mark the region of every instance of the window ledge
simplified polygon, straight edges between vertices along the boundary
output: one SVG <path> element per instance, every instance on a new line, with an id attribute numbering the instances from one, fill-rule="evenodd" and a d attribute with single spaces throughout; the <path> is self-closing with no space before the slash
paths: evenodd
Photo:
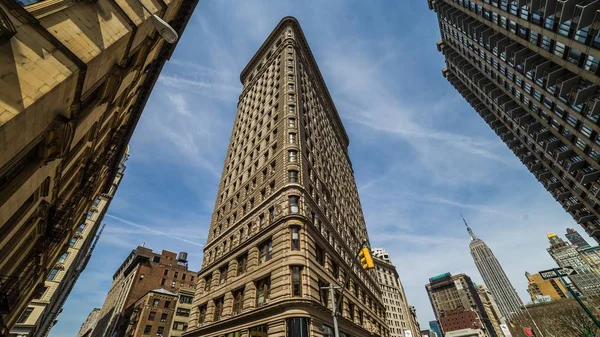
<path id="1" fill-rule="evenodd" d="M 86 0 L 46 0 L 33 4 L 29 5 L 25 7 L 32 15 L 38 19 L 55 13 L 63 10 Z"/>

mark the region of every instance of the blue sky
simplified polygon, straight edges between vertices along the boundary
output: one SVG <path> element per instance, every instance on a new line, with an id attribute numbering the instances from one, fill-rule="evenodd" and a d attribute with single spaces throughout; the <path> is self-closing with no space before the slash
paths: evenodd
<path id="1" fill-rule="evenodd" d="M 200 2 L 173 56 L 164 69 L 133 137 L 125 177 L 104 221 L 107 225 L 89 264 L 76 285 L 50 335 L 54 337 L 75 335 L 92 308 L 101 306 L 110 286 L 112 274 L 131 250 L 142 243 L 155 250 L 188 251 L 191 269 L 198 270 L 201 264 L 202 250 L 214 203 L 241 87 L 239 73 L 282 17 L 293 14 L 299 20 L 350 137 L 350 153 L 372 246 L 385 248 L 396 265 L 411 305 L 415 305 L 422 326 L 434 317 L 424 287 L 430 277 L 446 272 L 469 274 L 477 284 L 482 282 L 469 253 L 469 239 L 459 213 L 464 215 L 473 229 L 494 251 L 523 300 L 527 300 L 525 271 L 534 272 L 554 266 L 546 250 L 546 232 L 564 233 L 567 226 L 582 231 L 442 76 L 443 58 L 434 45 L 440 38 L 435 13 L 429 11 L 425 0 L 415 1 L 254 1 L 206 0 Z"/>

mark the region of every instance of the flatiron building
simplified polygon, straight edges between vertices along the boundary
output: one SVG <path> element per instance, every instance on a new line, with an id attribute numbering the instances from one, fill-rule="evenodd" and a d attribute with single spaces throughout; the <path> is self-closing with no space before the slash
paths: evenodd
<path id="1" fill-rule="evenodd" d="M 600 8 L 600 1 L 518 0 L 428 0 L 429 8 L 436 12 L 442 38 L 437 45 L 447 61 L 442 75 L 447 79 L 560 204 L 596 241 L 600 242 L 600 142 L 598 119 L 600 115 L 599 70 L 600 52 L 599 19 L 595 12 Z"/>
<path id="2" fill-rule="evenodd" d="M 278 24 L 241 73 L 242 89 L 207 239 L 192 312 L 185 336 L 328 336 L 333 334 L 330 291 L 322 288 L 330 284 L 340 285 L 349 272 L 350 280 L 341 299 L 339 292 L 335 295 L 341 303 L 340 330 L 348 336 L 388 336 L 385 312 L 375 272 L 363 270 L 354 259 L 358 249 L 368 238 L 348 151 L 349 139 L 298 21 L 288 16 Z"/>

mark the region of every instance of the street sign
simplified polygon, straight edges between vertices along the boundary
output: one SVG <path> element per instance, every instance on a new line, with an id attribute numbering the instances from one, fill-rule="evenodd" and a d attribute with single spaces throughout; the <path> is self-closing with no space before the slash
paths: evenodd
<path id="1" fill-rule="evenodd" d="M 533 332 L 533 329 L 528 327 L 524 328 L 523 329 L 523 330 L 526 336 L 529 337 L 533 337 L 535 336 Z"/>
<path id="2" fill-rule="evenodd" d="M 574 268 L 573 268 L 569 266 L 567 267 L 557 268 L 541 271 L 539 273 L 543 279 L 547 280 L 548 279 L 557 278 L 563 276 L 568 276 L 577 274 L 577 273 Z"/>
<path id="3" fill-rule="evenodd" d="M 511 334 L 509 329 L 507 325 L 508 324 L 500 324 L 500 327 L 504 335 L 504 337 L 512 337 L 512 334 Z"/>

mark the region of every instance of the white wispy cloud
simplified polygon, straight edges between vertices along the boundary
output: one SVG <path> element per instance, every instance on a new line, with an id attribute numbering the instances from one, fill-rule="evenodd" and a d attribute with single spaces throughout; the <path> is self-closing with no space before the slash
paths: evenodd
<path id="1" fill-rule="evenodd" d="M 109 214 L 106 214 L 105 216 L 119 221 L 120 222 L 141 230 L 145 234 L 156 235 L 173 239 L 179 241 L 184 242 L 191 245 L 202 247 L 204 245 L 198 242 L 198 241 L 206 238 L 199 237 L 195 237 L 191 236 L 187 233 L 183 232 L 183 233 L 177 231 L 169 232 L 159 230 L 148 227 L 148 226 L 135 223 L 126 219 Z M 195 239 L 197 240 L 190 240 Z"/>

